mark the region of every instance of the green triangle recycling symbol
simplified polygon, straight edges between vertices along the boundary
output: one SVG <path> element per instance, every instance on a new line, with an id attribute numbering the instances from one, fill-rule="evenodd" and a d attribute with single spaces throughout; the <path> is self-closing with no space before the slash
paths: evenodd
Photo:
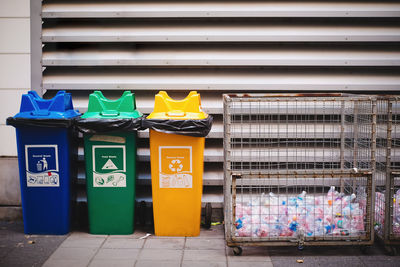
<path id="1" fill-rule="evenodd" d="M 108 159 L 108 160 L 104 165 L 102 168 L 104 170 L 114 170 L 118 169 L 116 165 L 115 165 L 111 159 Z"/>

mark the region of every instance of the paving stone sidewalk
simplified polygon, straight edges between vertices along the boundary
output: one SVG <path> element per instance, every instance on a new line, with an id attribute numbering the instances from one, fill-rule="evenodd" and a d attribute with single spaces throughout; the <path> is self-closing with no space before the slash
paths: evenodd
<path id="1" fill-rule="evenodd" d="M 90 235 L 86 233 L 76 232 L 72 233 L 46 262 L 43 266 L 56 266 L 60 267 L 67 266 L 128 266 L 132 267 L 159 266 L 167 267 L 171 266 L 195 267 L 199 266 L 216 267 L 237 266 L 272 266 L 271 258 L 266 253 L 265 249 L 251 255 L 244 255 L 240 257 L 234 256 L 230 249 L 226 248 L 222 226 L 216 226 L 208 230 L 202 229 L 200 237 L 157 237 L 152 235 L 143 239 L 139 238 L 146 236 L 146 232 L 137 229 L 133 235 L 121 236 Z"/>
<path id="2" fill-rule="evenodd" d="M 45 264 L 46 267 L 59 266 L 88 266 L 92 267 L 121 266 L 139 267 L 156 266 L 174 267 L 178 266 L 185 267 L 237 267 L 300 266 L 378 266 L 400 266 L 400 257 L 386 256 L 383 248 L 377 245 L 369 249 L 368 255 L 363 255 L 359 247 L 307 247 L 302 251 L 298 251 L 296 247 L 244 247 L 242 256 L 234 256 L 232 250 L 225 245 L 223 226 L 213 226 L 210 230 L 202 229 L 199 237 L 157 237 L 152 235 L 144 239 L 139 239 L 147 234 L 143 231 L 137 229 L 133 235 L 125 236 L 96 236 L 80 232 L 74 232 L 67 238 Z M 297 260 L 303 260 L 303 263 L 298 263 Z"/>
<path id="3" fill-rule="evenodd" d="M 232 267 L 285 266 L 372 266 L 400 266 L 400 256 L 387 256 L 381 246 L 377 245 L 373 246 L 365 256 L 358 247 L 306 247 L 303 251 L 299 251 L 294 247 L 244 247 L 242 256 L 234 256 L 231 249 L 225 246 L 223 226 L 213 226 L 210 230 L 202 229 L 199 237 L 157 237 L 152 235 L 143 239 L 147 232 L 139 229 L 132 235 L 125 236 L 91 235 L 87 233 L 76 231 L 67 236 L 27 236 L 23 234 L 23 223 L 0 223 L 0 266 L 48 266 L 52 267 L 107 266 L 128 266 L 132 267 L 155 266 L 211 267 L 216 266 Z M 296 262 L 303 259 L 303 263 Z"/>

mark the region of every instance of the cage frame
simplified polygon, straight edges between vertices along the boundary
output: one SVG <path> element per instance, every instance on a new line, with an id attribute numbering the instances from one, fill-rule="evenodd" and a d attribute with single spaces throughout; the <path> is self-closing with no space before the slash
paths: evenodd
<path id="1" fill-rule="evenodd" d="M 376 238 L 382 242 L 388 252 L 392 254 L 396 254 L 397 250 L 395 246 L 400 246 L 400 234 L 393 234 L 393 222 L 394 210 L 393 201 L 395 193 L 395 179 L 400 177 L 400 168 L 396 167 L 392 167 L 393 134 L 398 134 L 400 134 L 400 131 L 397 133 L 395 128 L 400 127 L 400 123 L 393 124 L 393 115 L 400 116 L 400 108 L 398 108 L 396 113 L 393 112 L 393 104 L 396 103 L 400 105 L 400 96 L 387 95 L 389 96 L 379 96 L 377 100 L 386 103 L 387 110 L 383 111 L 387 118 L 384 123 L 386 127 L 386 132 L 383 133 L 386 140 L 385 160 L 384 185 L 377 185 L 376 191 L 378 192 L 378 188 L 384 189 L 384 197 L 385 201 L 384 206 L 384 220 L 382 233 L 375 231 Z M 400 189 L 400 185 L 396 186 Z M 397 135 L 394 137 L 398 139 Z"/>
<path id="2" fill-rule="evenodd" d="M 326 94 L 311 93 L 309 94 L 223 94 L 224 107 L 223 111 L 224 135 L 224 205 L 225 227 L 225 236 L 227 246 L 240 249 L 240 252 L 234 253 L 240 255 L 241 251 L 241 246 L 294 246 L 303 247 L 303 245 L 309 246 L 334 245 L 349 245 L 368 246 L 373 244 L 374 240 L 374 230 L 375 186 L 375 180 L 373 176 L 376 160 L 375 156 L 376 152 L 376 98 L 372 96 L 357 95 L 337 93 L 333 94 L 328 93 Z M 272 101 L 278 101 L 282 98 L 305 98 L 309 101 L 329 99 L 329 101 L 371 101 L 372 108 L 371 137 L 371 152 L 370 159 L 371 165 L 369 169 L 360 171 L 356 169 L 350 170 L 345 170 L 343 161 L 344 149 L 344 116 L 341 116 L 341 129 L 340 136 L 341 140 L 340 149 L 340 169 L 326 171 L 312 170 L 297 170 L 255 171 L 239 171 L 231 169 L 231 153 L 230 149 L 231 145 L 231 114 L 227 103 L 234 101 L 248 101 L 252 102 L 262 100 L 266 98 L 272 98 Z M 260 240 L 244 241 L 240 238 L 234 236 L 233 224 L 235 221 L 235 208 L 234 204 L 235 184 L 236 179 L 244 177 L 274 177 L 284 175 L 288 177 L 341 177 L 345 176 L 356 177 L 367 177 L 368 182 L 367 205 L 367 212 L 366 216 L 369 224 L 366 228 L 366 237 L 362 240 L 314 240 L 310 240 L 299 238 L 295 240 L 265 241 Z"/>

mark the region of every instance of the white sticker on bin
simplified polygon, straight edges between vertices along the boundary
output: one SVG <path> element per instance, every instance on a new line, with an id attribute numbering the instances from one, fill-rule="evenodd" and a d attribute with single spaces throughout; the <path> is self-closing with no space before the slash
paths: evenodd
<path id="1" fill-rule="evenodd" d="M 125 145 L 95 145 L 92 147 L 93 163 L 93 187 L 126 187 L 126 162 Z"/>
<path id="2" fill-rule="evenodd" d="M 25 145 L 25 152 L 26 174 L 26 181 L 27 187 L 59 187 L 60 185 L 59 169 L 58 156 L 58 145 Z"/>
<path id="3" fill-rule="evenodd" d="M 159 188 L 192 188 L 193 179 L 192 166 L 192 146 L 159 146 Z"/>

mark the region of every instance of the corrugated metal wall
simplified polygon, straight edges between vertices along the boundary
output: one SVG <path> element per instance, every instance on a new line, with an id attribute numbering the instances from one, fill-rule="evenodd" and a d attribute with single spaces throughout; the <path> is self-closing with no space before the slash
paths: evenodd
<path id="1" fill-rule="evenodd" d="M 399 66 L 400 62 L 400 3 L 395 1 L 188 1 L 168 1 L 44 0 L 42 8 L 43 75 L 42 84 L 48 95 L 59 89 L 72 90 L 75 106 L 85 112 L 89 93 L 100 88 L 109 98 L 116 98 L 125 89 L 135 91 L 138 107 L 144 113 L 152 112 L 154 96 L 158 90 L 168 90 L 173 97 L 182 98 L 190 90 L 201 91 L 203 109 L 215 117 L 215 124 L 206 142 L 205 156 L 204 195 L 203 202 L 212 202 L 214 207 L 221 207 L 223 178 L 222 119 L 222 92 L 302 92 L 306 91 L 363 92 L 395 92 L 400 90 Z M 138 198 L 150 200 L 150 174 L 148 140 L 148 132 L 141 132 L 139 150 Z M 78 176 L 84 181 L 83 162 Z"/>

